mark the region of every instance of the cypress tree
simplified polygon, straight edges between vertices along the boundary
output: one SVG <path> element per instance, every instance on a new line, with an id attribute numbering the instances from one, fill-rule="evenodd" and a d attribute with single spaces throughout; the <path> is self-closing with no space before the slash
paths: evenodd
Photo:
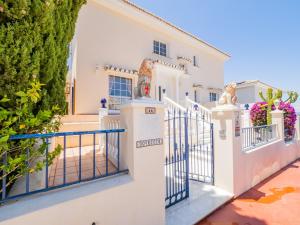
<path id="1" fill-rule="evenodd" d="M 0 195 L 3 190 L 2 181 L 5 170 L 6 187 L 10 188 L 15 181 L 26 173 L 32 173 L 40 170 L 46 165 L 43 159 L 48 144 L 44 138 L 42 144 L 34 139 L 28 139 L 17 141 L 10 141 L 9 137 L 14 134 L 29 133 L 51 132 L 57 130 L 58 124 L 57 120 L 53 120 L 54 115 L 63 114 L 65 109 L 65 86 L 67 71 L 68 46 L 73 36 L 78 13 L 85 0 L 0 0 L 0 155 L 7 154 L 8 161 L 5 166 L 0 159 Z M 48 154 L 49 164 L 51 164 L 53 159 L 60 154 L 61 146 L 57 146 L 54 151 Z M 26 160 L 28 150 L 33 164 L 29 167 Z"/>
<path id="2" fill-rule="evenodd" d="M 40 109 L 51 109 L 52 105 L 57 105 L 63 114 L 66 105 L 65 98 L 65 86 L 67 70 L 68 46 L 73 36 L 78 13 L 85 0 L 0 0 L 0 98 L 6 95 L 10 99 L 14 100 L 16 97 L 15 93 L 29 87 L 31 81 L 35 79 L 45 85 L 42 88 L 42 97 L 33 110 L 37 112 Z M 12 100 L 10 107 L 15 107 Z"/>

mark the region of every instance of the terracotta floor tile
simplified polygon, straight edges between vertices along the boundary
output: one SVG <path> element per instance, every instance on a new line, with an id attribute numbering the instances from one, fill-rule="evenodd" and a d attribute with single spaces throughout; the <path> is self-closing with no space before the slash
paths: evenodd
<path id="1" fill-rule="evenodd" d="M 66 181 L 67 183 L 76 182 L 74 181 L 79 181 L 79 177 L 77 173 L 76 174 L 70 175 L 67 176 Z"/>
<path id="2" fill-rule="evenodd" d="M 53 185 L 54 186 L 62 185 L 63 183 L 63 176 L 55 176 L 54 180 Z"/>
<path id="3" fill-rule="evenodd" d="M 298 160 L 266 180 L 257 185 L 233 201 L 217 211 L 203 221 L 199 222 L 197 225 L 300 225 L 300 218 L 299 214 L 300 210 L 300 161 Z"/>
<path id="4" fill-rule="evenodd" d="M 53 186 L 54 182 L 54 176 L 50 176 L 48 180 L 48 186 L 51 186 L 49 187 Z"/>
<path id="5" fill-rule="evenodd" d="M 79 148 L 71 148 L 66 150 L 67 156 L 65 160 L 66 164 L 66 183 L 74 182 L 79 180 Z M 50 167 L 49 180 L 49 186 L 54 186 L 63 184 L 64 166 L 64 159 L 62 151 L 60 155 L 55 159 Z M 94 159 L 93 148 L 89 147 L 82 147 L 81 168 L 81 175 L 82 179 L 87 179 L 93 177 L 93 165 Z M 104 155 L 97 149 L 96 154 L 95 176 L 103 175 L 107 172 L 105 170 L 106 164 L 106 159 Z M 116 170 L 115 166 L 109 161 L 108 164 L 108 173 L 115 172 Z"/>

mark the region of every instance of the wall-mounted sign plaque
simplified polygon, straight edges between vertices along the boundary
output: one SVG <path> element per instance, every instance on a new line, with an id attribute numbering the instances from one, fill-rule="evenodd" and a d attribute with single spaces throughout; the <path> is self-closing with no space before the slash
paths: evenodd
<path id="1" fill-rule="evenodd" d="M 220 138 L 226 138 L 226 131 L 227 130 L 223 129 L 219 131 L 219 134 Z"/>
<path id="2" fill-rule="evenodd" d="M 151 146 L 158 145 L 162 145 L 163 143 L 163 138 L 154 138 L 156 139 L 141 140 L 137 141 L 136 144 L 136 148 L 141 148 Z"/>
<path id="3" fill-rule="evenodd" d="M 154 107 L 145 107 L 145 114 L 156 114 L 156 108 Z"/>
<path id="4" fill-rule="evenodd" d="M 240 118 L 240 114 L 239 112 L 235 112 L 235 122 L 234 120 L 235 124 L 235 137 L 239 137 L 241 132 Z"/>

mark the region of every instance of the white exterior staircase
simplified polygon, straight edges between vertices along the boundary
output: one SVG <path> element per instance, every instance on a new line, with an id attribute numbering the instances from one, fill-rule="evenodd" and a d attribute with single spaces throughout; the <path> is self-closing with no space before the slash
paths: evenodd
<path id="1" fill-rule="evenodd" d="M 194 144 L 197 143 L 203 145 L 209 144 L 211 141 L 211 111 L 198 103 L 193 101 L 187 96 L 185 100 L 185 107 L 179 104 L 170 98 L 169 99 L 164 92 L 163 97 L 163 101 L 166 105 L 165 116 L 165 121 L 170 120 L 170 115 L 178 117 L 182 116 L 183 117 L 186 112 L 188 119 L 189 134 L 189 138 L 197 140 Z M 166 131 L 173 128 L 173 124 L 169 122 L 166 126 Z M 181 127 L 185 126 L 184 125 L 184 121 L 182 118 L 181 123 Z M 176 124 L 176 127 L 179 127 L 179 124 Z"/>

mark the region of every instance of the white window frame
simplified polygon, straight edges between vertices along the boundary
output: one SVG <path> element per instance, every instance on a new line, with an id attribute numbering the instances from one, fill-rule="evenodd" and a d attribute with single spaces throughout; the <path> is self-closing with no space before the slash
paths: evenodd
<path id="1" fill-rule="evenodd" d="M 167 43 L 157 40 L 153 40 L 153 53 L 161 56 L 166 57 L 168 56 L 168 47 Z M 165 46 L 165 51 L 161 51 L 164 49 L 161 47 Z"/>
<path id="2" fill-rule="evenodd" d="M 133 88 L 134 80 L 131 78 L 126 77 L 116 74 L 110 74 L 109 77 L 109 90 L 108 97 L 109 95 L 108 105 L 108 109 L 114 111 L 118 111 L 120 110 L 120 106 L 133 98 Z M 128 87 L 129 83 L 130 85 L 130 95 L 123 95 L 124 93 L 125 92 L 129 90 Z M 112 89 L 112 85 L 114 84 L 118 87 L 119 85 L 119 88 L 116 88 Z M 127 82 L 123 83 L 122 83 L 121 79 L 122 80 L 123 79 Z M 117 83 L 116 79 L 120 79 L 120 80 L 118 84 Z M 125 86 L 126 87 L 124 91 L 122 88 L 124 88 L 121 86 Z M 115 80 L 111 80 L 112 77 Z"/>
<path id="3" fill-rule="evenodd" d="M 209 102 L 213 102 L 218 101 L 218 97 L 219 99 L 218 93 L 214 92 L 209 92 Z"/>

